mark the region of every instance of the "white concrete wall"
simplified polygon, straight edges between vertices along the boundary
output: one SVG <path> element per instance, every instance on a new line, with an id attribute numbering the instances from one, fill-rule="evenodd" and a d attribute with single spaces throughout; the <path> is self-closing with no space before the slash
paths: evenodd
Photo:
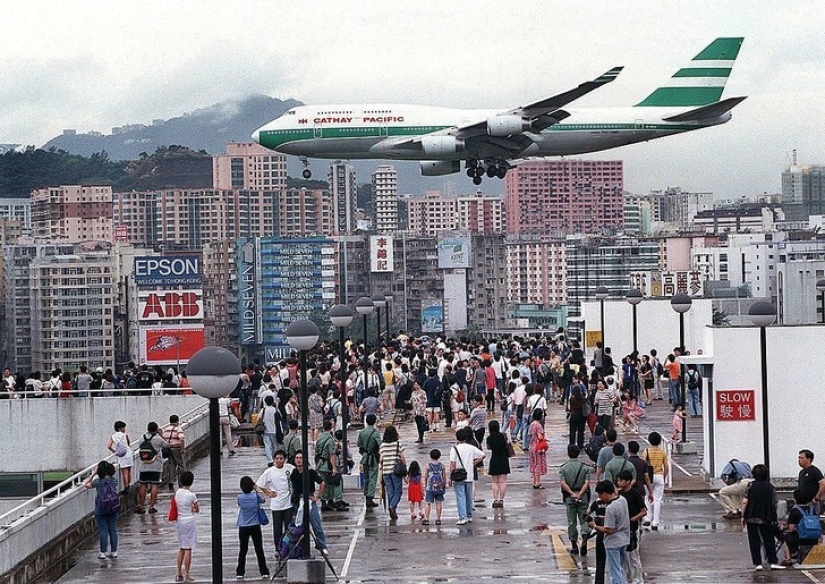
<path id="1" fill-rule="evenodd" d="M 825 325 L 782 326 L 774 325 L 766 329 L 767 351 L 768 393 L 771 475 L 775 478 L 792 478 L 798 475 L 797 452 L 805 447 L 816 454 L 814 464 L 825 469 L 825 438 L 822 432 L 822 421 L 825 417 L 825 382 L 822 375 L 822 353 L 825 346 Z M 725 463 L 735 457 L 755 464 L 764 462 L 763 446 L 761 368 L 759 329 L 755 327 L 719 327 L 710 329 L 713 348 L 713 390 L 736 389 L 754 389 L 756 398 L 756 420 L 752 422 L 718 422 L 706 415 L 703 421 L 706 425 L 704 467 L 710 475 L 718 477 Z M 713 423 L 713 441 L 709 442 L 709 425 Z M 710 458 L 710 448 L 713 453 L 713 465 Z"/>
<path id="2" fill-rule="evenodd" d="M 149 422 L 154 421 L 161 426 L 167 423 L 171 414 L 177 414 L 183 419 L 183 415 L 207 402 L 204 398 L 194 396 L 145 396 L 57 399 L 0 400 L 0 426 L 3 430 L 3 437 L 0 441 L 0 471 L 6 473 L 66 470 L 75 471 L 95 463 L 110 454 L 106 447 L 116 420 L 127 422 L 127 431 L 133 444 L 138 443 Z"/>
<path id="3" fill-rule="evenodd" d="M 637 325 L 638 349 L 641 354 L 648 354 L 651 348 L 656 348 L 660 358 L 666 357 L 679 343 L 679 315 L 671 308 L 670 299 L 644 299 L 637 307 Z M 617 364 L 622 357 L 633 351 L 632 307 L 625 299 L 604 301 L 605 322 L 604 331 L 607 346 L 611 348 L 614 360 Z M 710 299 L 694 299 L 691 309 L 685 315 L 685 345 L 692 354 L 697 354 L 701 349 L 703 353 L 708 353 L 709 343 L 707 336 L 707 327 L 712 324 L 712 308 Z M 582 303 L 582 313 L 587 331 L 600 331 L 600 303 L 595 300 Z M 588 347 L 587 353 L 588 363 L 592 358 L 594 347 Z"/>

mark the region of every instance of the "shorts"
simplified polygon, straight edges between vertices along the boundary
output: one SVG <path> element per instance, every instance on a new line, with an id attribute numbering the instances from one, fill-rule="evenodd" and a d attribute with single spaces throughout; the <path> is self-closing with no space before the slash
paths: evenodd
<path id="1" fill-rule="evenodd" d="M 139 483 L 150 484 L 161 484 L 161 471 L 141 471 L 139 474 L 138 481 Z"/>
<path id="2" fill-rule="evenodd" d="M 426 408 L 427 412 L 432 413 L 441 413 L 441 407 L 435 406 L 437 407 L 428 407 Z"/>
<path id="3" fill-rule="evenodd" d="M 435 502 L 439 503 L 444 501 L 444 493 L 436 494 L 430 490 L 425 491 L 425 502 L 431 504 Z"/>

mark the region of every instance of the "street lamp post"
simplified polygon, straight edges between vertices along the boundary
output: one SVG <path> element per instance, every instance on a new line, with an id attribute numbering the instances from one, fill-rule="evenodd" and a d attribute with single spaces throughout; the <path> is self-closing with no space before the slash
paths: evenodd
<path id="1" fill-rule="evenodd" d="M 768 402 L 767 364 L 766 353 L 766 327 L 772 324 L 776 318 L 776 310 L 772 303 L 765 301 L 757 301 L 750 308 L 748 314 L 753 324 L 760 327 L 760 342 L 762 397 L 763 449 L 764 464 L 770 469 L 770 451 Z"/>
<path id="2" fill-rule="evenodd" d="M 387 303 L 386 296 L 382 293 L 376 293 L 370 298 L 377 312 L 377 340 L 376 345 L 380 353 L 382 341 L 381 328 L 381 309 L 385 307 Z"/>
<path id="3" fill-rule="evenodd" d="M 237 357 L 229 350 L 219 347 L 210 346 L 200 349 L 189 360 L 187 366 L 187 375 L 193 391 L 197 394 L 209 400 L 210 464 L 210 492 L 212 555 L 212 584 L 223 584 L 222 565 L 222 528 L 221 505 L 221 435 L 219 421 L 218 399 L 227 396 L 236 386 L 242 368 Z"/>
<path id="4" fill-rule="evenodd" d="M 627 292 L 626 297 L 627 302 L 631 304 L 632 308 L 632 319 L 633 341 L 633 348 L 634 358 L 638 357 L 637 317 L 637 313 L 636 310 L 637 306 L 643 299 L 642 293 L 637 289 L 632 289 Z"/>
<path id="5" fill-rule="evenodd" d="M 817 291 L 820 293 L 820 310 L 821 312 L 820 323 L 825 323 L 825 279 L 821 279 L 817 281 L 816 286 Z"/>
<path id="6" fill-rule="evenodd" d="M 349 473 L 349 468 L 346 463 L 348 455 L 347 429 L 349 421 L 349 401 L 346 386 L 346 370 L 344 340 L 344 328 L 348 326 L 352 323 L 354 316 L 352 309 L 345 305 L 335 305 L 330 309 L 329 314 L 332 324 L 339 329 L 339 342 L 340 382 L 342 401 L 342 456 L 345 463 L 342 467 L 345 473 Z"/>
<path id="7" fill-rule="evenodd" d="M 390 312 L 391 302 L 393 298 L 393 293 L 389 290 L 384 292 L 384 294 L 386 301 L 385 319 L 386 341 L 387 345 L 389 344 L 391 339 L 390 328 Z"/>
<path id="8" fill-rule="evenodd" d="M 604 305 L 604 301 L 609 294 L 609 290 L 603 286 L 598 286 L 595 291 L 595 295 L 600 303 L 600 328 L 602 347 L 602 359 L 604 359 L 604 351 L 606 347 L 604 328 L 605 330 Z"/>
<path id="9" fill-rule="evenodd" d="M 310 559 L 310 510 L 309 503 L 310 483 L 308 421 L 308 397 L 306 376 L 307 370 L 306 352 L 315 346 L 319 337 L 319 329 L 312 321 L 304 319 L 291 322 L 286 330 L 285 334 L 287 341 L 291 347 L 299 352 L 300 366 L 301 412 L 302 446 L 304 465 L 302 475 L 302 489 L 303 511 L 302 524 L 304 528 L 303 549 L 304 558 Z"/>
<path id="10" fill-rule="evenodd" d="M 371 297 L 363 296 L 356 301 L 355 307 L 357 312 L 363 316 L 364 344 L 364 352 L 362 362 L 362 366 L 364 378 L 364 391 L 367 386 L 367 376 L 368 354 L 369 345 L 368 340 L 368 327 L 367 318 L 375 309 Z M 355 405 L 359 406 L 359 396 L 356 387 L 355 400 Z"/>
<path id="11" fill-rule="evenodd" d="M 684 381 L 685 373 L 685 369 L 682 361 L 682 357 L 685 353 L 684 328 L 684 313 L 691 309 L 692 299 L 686 294 L 681 293 L 672 297 L 671 302 L 672 308 L 679 314 L 680 336 L 679 346 L 680 358 L 680 391 L 682 407 L 686 408 L 686 393 Z M 687 417 L 684 418 L 683 423 L 681 442 L 683 443 L 687 442 L 686 434 L 687 430 Z"/>

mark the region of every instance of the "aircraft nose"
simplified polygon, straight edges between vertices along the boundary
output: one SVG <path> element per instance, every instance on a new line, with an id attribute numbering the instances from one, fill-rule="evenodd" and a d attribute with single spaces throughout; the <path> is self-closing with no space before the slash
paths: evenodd
<path id="1" fill-rule="evenodd" d="M 251 136 L 252 140 L 256 143 L 260 143 L 260 129 L 258 129 L 253 132 Z"/>

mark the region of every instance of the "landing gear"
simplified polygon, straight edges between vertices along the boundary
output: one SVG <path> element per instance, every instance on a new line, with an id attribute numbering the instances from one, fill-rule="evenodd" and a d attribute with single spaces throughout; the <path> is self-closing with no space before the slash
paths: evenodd
<path id="1" fill-rule="evenodd" d="M 304 167 L 302 174 L 303 178 L 307 180 L 311 178 L 312 174 L 311 170 L 309 168 L 309 160 L 305 157 L 300 157 L 300 160 Z"/>
<path id="2" fill-rule="evenodd" d="M 504 179 L 510 167 L 505 160 L 497 159 L 486 159 L 482 162 L 476 159 L 472 158 L 466 161 L 466 175 L 473 180 L 474 185 L 481 185 L 485 173 L 488 178 L 495 178 Z"/>

